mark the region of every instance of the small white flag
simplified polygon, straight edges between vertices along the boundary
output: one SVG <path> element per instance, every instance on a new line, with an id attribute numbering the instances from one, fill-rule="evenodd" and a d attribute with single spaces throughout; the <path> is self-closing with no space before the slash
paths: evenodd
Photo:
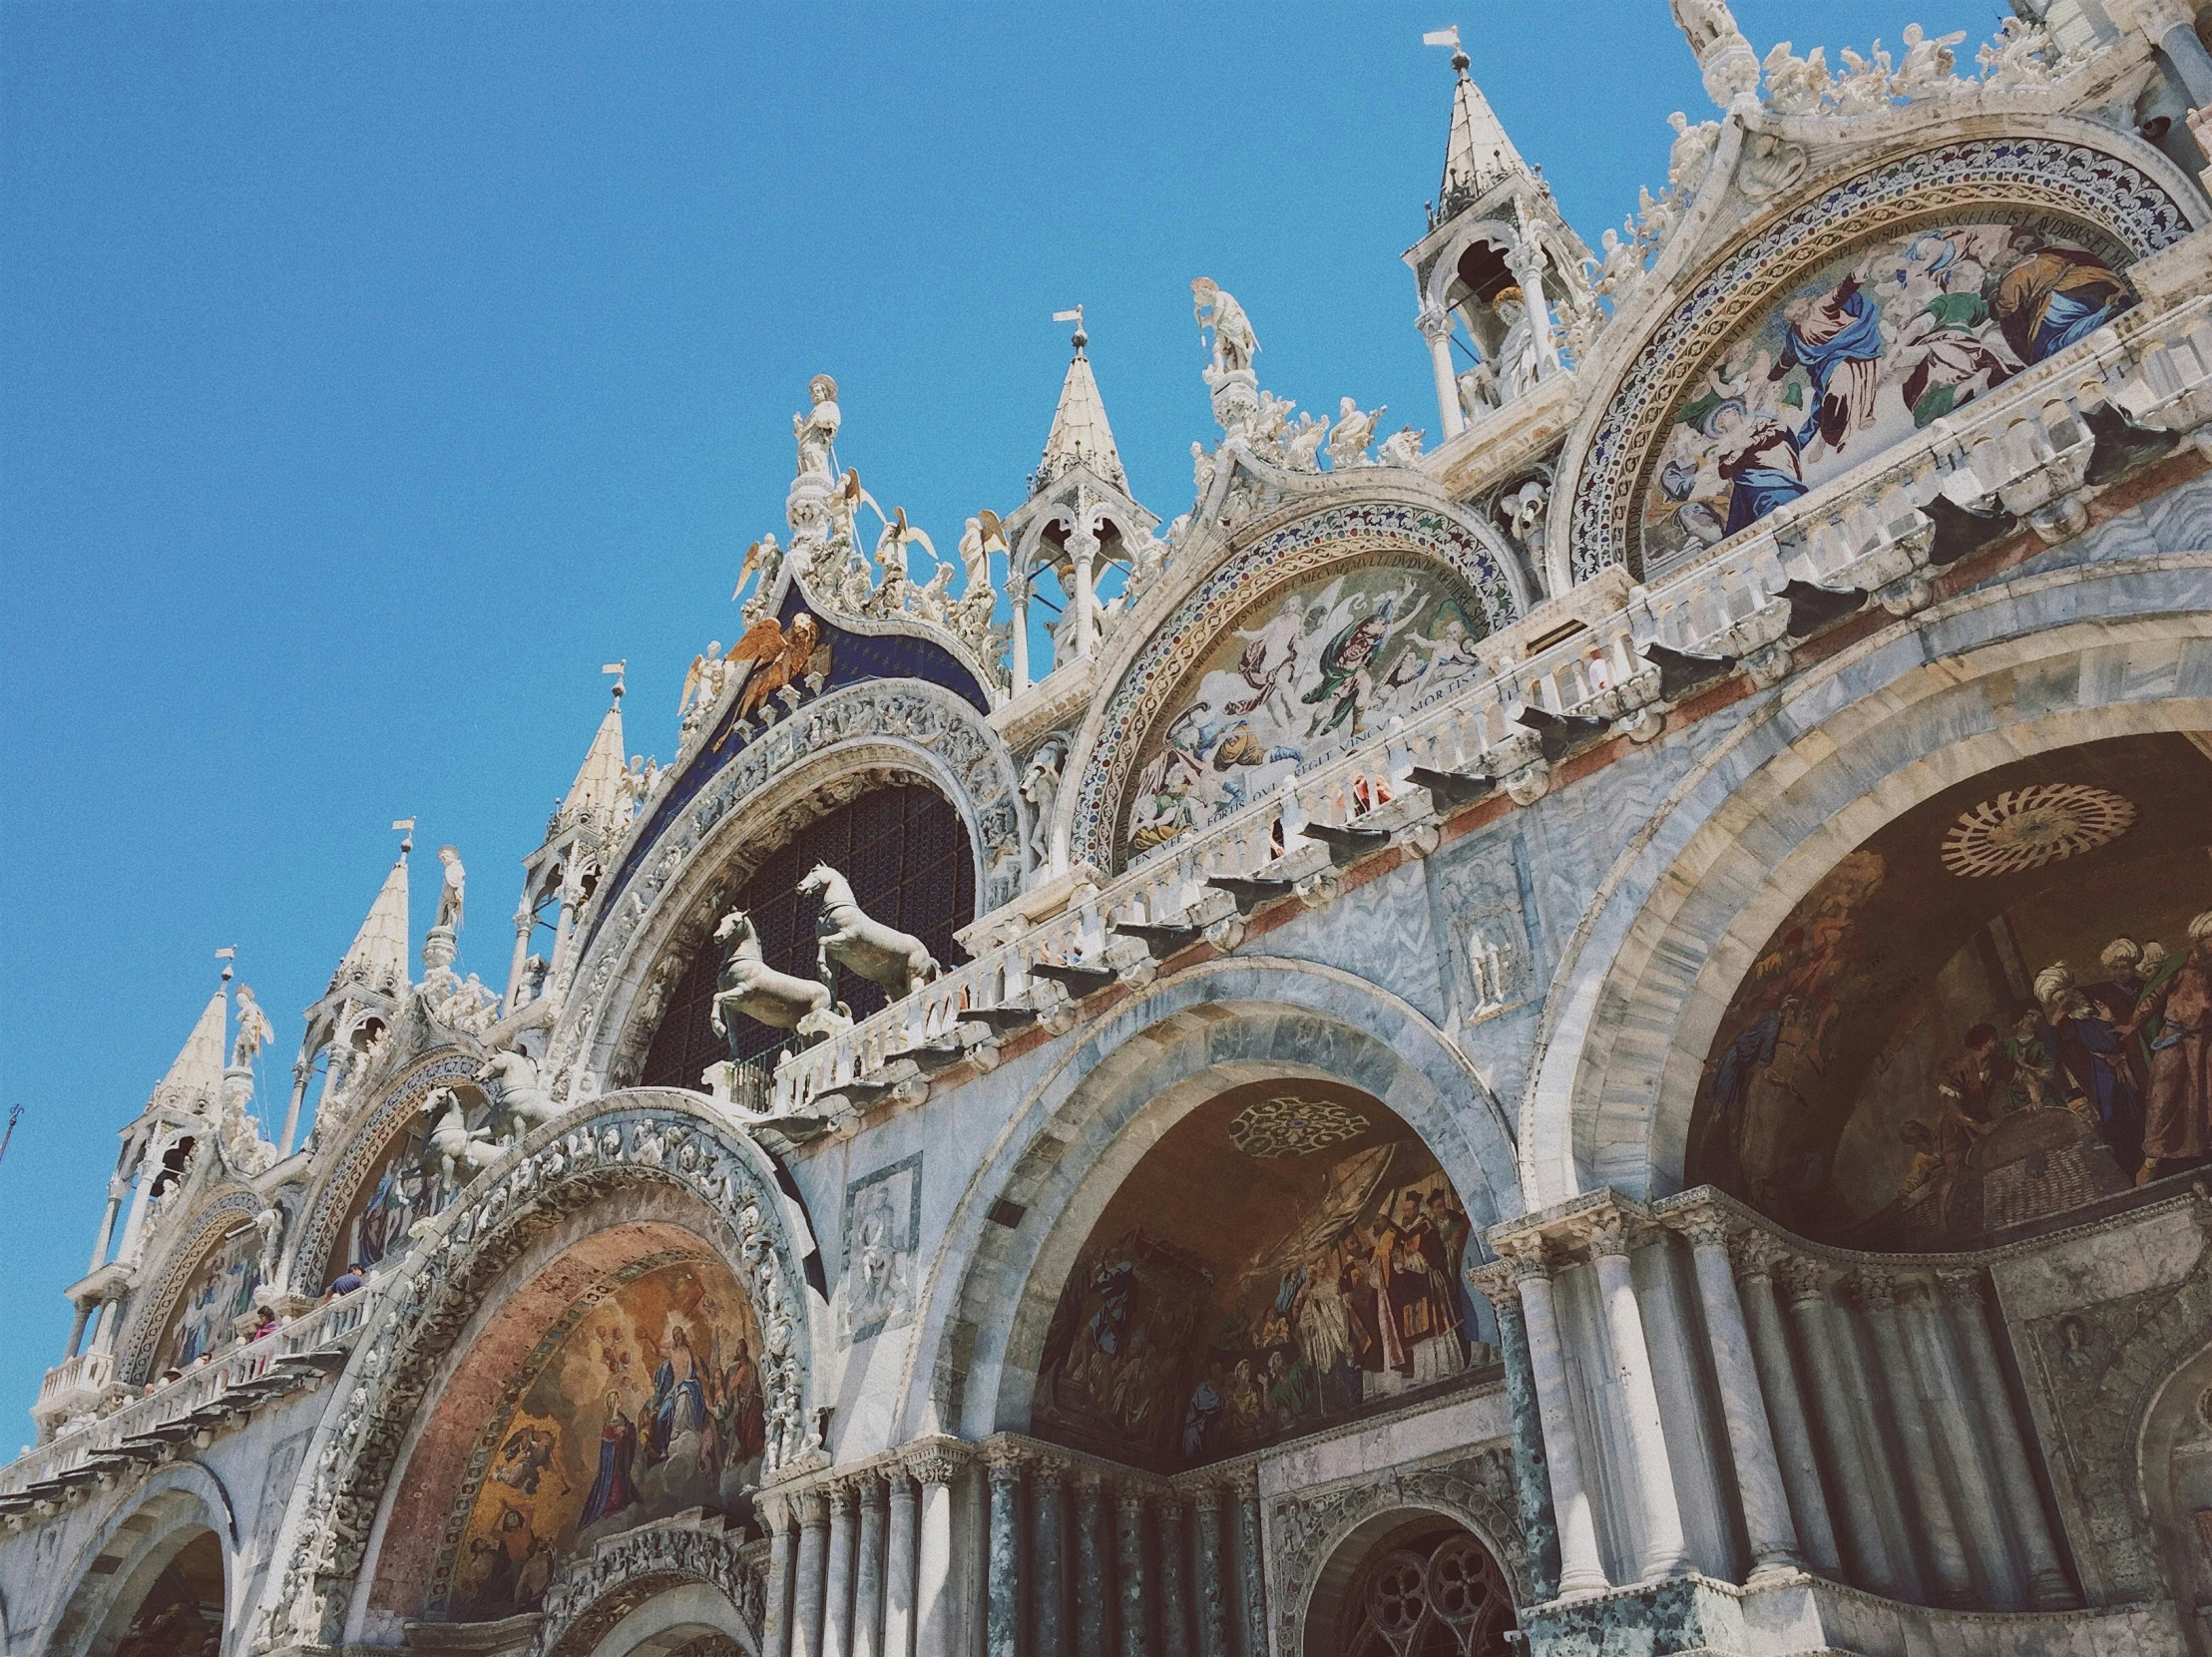
<path id="1" fill-rule="evenodd" d="M 215 958 L 219 960 L 234 960 L 236 951 L 234 946 L 221 949 L 215 952 Z"/>
<path id="2" fill-rule="evenodd" d="M 1449 48 L 1457 50 L 1461 44 L 1458 28 L 1454 25 L 1446 29 L 1427 32 L 1423 37 L 1424 46 Z"/>
<path id="3" fill-rule="evenodd" d="M 604 664 L 601 669 L 603 674 L 621 674 L 625 672 L 627 664 L 627 657 L 623 660 Z"/>
<path id="4" fill-rule="evenodd" d="M 406 819 L 394 820 L 391 826 L 393 830 L 412 831 L 416 825 L 416 820 L 411 817 Z"/>
<path id="5" fill-rule="evenodd" d="M 1073 309 L 1057 311 L 1053 314 L 1053 320 L 1057 322 L 1066 322 L 1075 321 L 1080 322 L 1082 315 L 1081 306 Z"/>

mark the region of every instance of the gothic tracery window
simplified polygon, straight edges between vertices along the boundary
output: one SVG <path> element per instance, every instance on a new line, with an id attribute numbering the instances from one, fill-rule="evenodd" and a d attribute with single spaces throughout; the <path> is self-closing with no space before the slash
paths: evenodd
<path id="1" fill-rule="evenodd" d="M 817 976 L 816 899 L 797 895 L 797 883 L 817 862 L 830 864 L 850 880 L 856 901 L 870 917 L 919 937 L 943 967 L 965 960 L 952 935 L 975 914 L 974 866 L 966 833 L 955 808 L 931 787 L 913 784 L 877 787 L 813 822 L 764 860 L 725 908 L 743 908 L 755 924 L 768 965 L 808 980 Z M 695 954 L 670 998 L 645 1061 L 642 1083 L 697 1089 L 705 1067 L 729 1055 L 725 1044 L 712 1031 L 709 1018 L 721 954 L 710 938 Z M 837 994 L 858 1021 L 887 1005 L 879 987 L 840 971 Z M 746 1019 L 740 1023 L 739 1057 L 771 1063 L 785 1034 Z"/>
<path id="2" fill-rule="evenodd" d="M 1362 1566 L 1345 1605 L 1345 1657 L 1487 1657 L 1509 1651 L 1505 1635 L 1515 1624 L 1512 1596 L 1497 1562 L 1472 1535 L 1456 1526 L 1446 1526 L 1381 1552 Z"/>

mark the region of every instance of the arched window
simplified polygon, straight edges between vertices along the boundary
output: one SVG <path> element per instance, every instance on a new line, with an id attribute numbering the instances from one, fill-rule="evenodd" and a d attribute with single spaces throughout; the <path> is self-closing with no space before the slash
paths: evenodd
<path id="1" fill-rule="evenodd" d="M 877 788 L 811 823 L 765 860 L 725 908 L 743 908 L 754 921 L 767 962 L 780 971 L 811 979 L 817 975 L 816 899 L 797 895 L 797 882 L 817 863 L 827 863 L 848 877 L 857 902 L 871 917 L 919 937 L 940 963 L 948 967 L 965 959 L 951 935 L 975 917 L 974 869 L 966 833 L 954 808 L 929 786 L 909 785 Z M 642 1083 L 697 1089 L 705 1067 L 728 1056 L 728 1049 L 711 1029 L 709 1019 L 721 954 L 709 936 L 689 965 L 669 1001 L 646 1057 Z M 837 994 L 858 1020 L 882 1009 L 887 1001 L 877 986 L 840 971 Z M 771 1059 L 785 1034 L 748 1020 L 740 1024 L 739 1057 Z"/>

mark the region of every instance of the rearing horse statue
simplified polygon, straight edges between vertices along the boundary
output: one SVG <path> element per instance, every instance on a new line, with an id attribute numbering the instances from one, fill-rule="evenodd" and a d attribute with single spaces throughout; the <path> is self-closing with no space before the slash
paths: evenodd
<path id="1" fill-rule="evenodd" d="M 825 864 L 817 864 L 796 888 L 801 895 L 821 894 L 817 928 L 825 980 L 829 975 L 829 963 L 835 963 L 880 986 L 893 1003 L 905 998 L 919 985 L 937 980 L 942 970 L 920 939 L 869 918 L 856 904 L 850 884 L 842 874 Z"/>
<path id="2" fill-rule="evenodd" d="M 754 924 L 743 910 L 732 910 L 719 922 L 713 938 L 730 947 L 719 973 L 710 1013 L 710 1028 L 728 1043 L 732 1061 L 738 1060 L 736 1016 L 741 1015 L 773 1029 L 794 1031 L 801 1036 L 819 1036 L 850 1024 L 842 1006 L 832 1007 L 832 992 L 825 983 L 798 978 L 767 966 Z"/>

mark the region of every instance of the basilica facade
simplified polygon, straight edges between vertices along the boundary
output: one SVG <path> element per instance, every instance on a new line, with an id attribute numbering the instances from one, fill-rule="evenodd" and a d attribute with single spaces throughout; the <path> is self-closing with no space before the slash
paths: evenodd
<path id="1" fill-rule="evenodd" d="M 315 1008 L 283 1100 L 252 1100 L 268 1021 L 225 982 L 123 1138 L 29 1450 L 0 1470 L 0 1644 L 76 1657 L 463 1652 L 521 1657 L 1472 1657 L 1492 1653 L 2212 1654 L 2212 13 L 2183 0 L 2035 0 L 1983 44 L 1911 29 L 1896 53 L 1754 47 L 1719 0 L 1672 0 L 1716 110 L 1674 120 L 1663 188 L 1589 248 L 1493 115 L 1453 37 L 1439 192 L 1405 256 L 1438 404 L 1428 433 L 1269 392 L 1257 316 L 1199 277 L 1192 356 L 1214 410 L 1182 512 L 1132 497 L 1082 330 L 1026 497 L 936 540 L 862 489 L 829 374 L 807 387 L 784 523 L 745 555 L 737 638 L 692 663 L 671 762 L 628 758 L 621 685 L 527 871 L 510 947 L 446 847 L 425 905 L 407 839 Z"/>

